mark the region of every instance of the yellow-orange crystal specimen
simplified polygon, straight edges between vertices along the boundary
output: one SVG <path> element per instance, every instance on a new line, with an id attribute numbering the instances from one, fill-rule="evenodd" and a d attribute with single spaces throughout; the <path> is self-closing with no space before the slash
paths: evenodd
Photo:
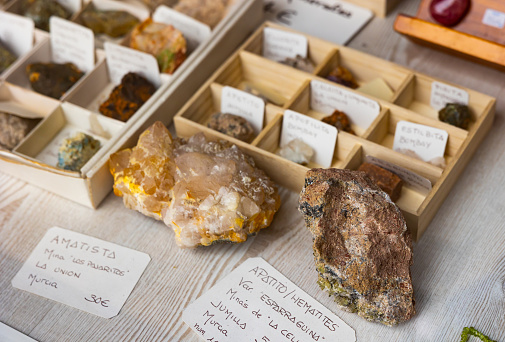
<path id="1" fill-rule="evenodd" d="M 249 235 L 269 226 L 280 205 L 280 200 L 276 186 L 262 171 L 256 168 L 252 159 L 239 150 L 237 146 L 225 141 L 207 141 L 202 132 L 186 140 L 178 139 L 173 140 L 167 128 L 160 122 L 156 122 L 141 135 L 136 147 L 115 153 L 110 157 L 110 169 L 114 179 L 114 191 L 117 196 L 122 196 L 126 207 L 137 210 L 150 217 L 160 220 L 174 229 L 177 243 L 180 247 L 206 246 L 218 241 L 241 242 L 245 241 Z"/>

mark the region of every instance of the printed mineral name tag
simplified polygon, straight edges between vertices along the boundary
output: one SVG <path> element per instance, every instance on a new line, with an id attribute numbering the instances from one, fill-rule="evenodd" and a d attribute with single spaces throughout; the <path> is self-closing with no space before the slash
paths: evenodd
<path id="1" fill-rule="evenodd" d="M 444 156 L 448 135 L 446 131 L 428 126 L 413 123 L 405 121 L 399 121 L 396 127 L 393 149 L 397 151 L 400 150 L 409 150 L 413 151 L 423 160 L 427 162 L 435 158 L 442 157 Z"/>
<path id="2" fill-rule="evenodd" d="M 324 341 L 328 342 L 332 341 L 349 342 L 356 341 L 355 331 L 337 316 L 303 291 L 261 258 L 249 258 L 232 272 L 202 296 L 187 307 L 183 313 L 183 319 L 202 340 L 215 342 L 230 341 L 272 342 L 277 341 L 294 341 L 305 342 Z"/>
<path id="3" fill-rule="evenodd" d="M 430 103 L 431 107 L 438 111 L 443 108 L 444 108 L 447 103 L 457 103 L 461 104 L 468 105 L 469 101 L 469 94 L 464 90 L 450 85 L 434 81 L 436 82 L 432 82 L 431 89 L 431 96 Z"/>
<path id="4" fill-rule="evenodd" d="M 263 56 L 271 60 L 278 61 L 282 61 L 288 58 L 293 58 L 299 55 L 305 59 L 307 56 L 308 42 L 306 37 L 302 35 L 272 28 L 266 27 L 263 32 Z"/>
<path id="5" fill-rule="evenodd" d="M 492 9 L 487 8 L 485 12 L 482 21 L 483 24 L 494 27 L 499 29 L 503 29 L 505 26 L 505 13 Z"/>
<path id="6" fill-rule="evenodd" d="M 153 15 L 153 21 L 172 25 L 177 29 L 183 33 L 188 42 L 189 50 L 192 51 L 195 49 L 211 35 L 211 31 L 210 27 L 180 12 L 174 10 L 164 5 L 160 5 L 155 11 Z"/>
<path id="7" fill-rule="evenodd" d="M 50 228 L 38 244 L 12 281 L 12 286 L 105 318 L 116 317 L 150 261 L 149 255 L 105 241 L 57 227 Z"/>
<path id="8" fill-rule="evenodd" d="M 29 18 L 6 12 L 0 11 L 0 42 L 4 45 L 14 54 L 19 57 L 29 52 L 33 48 L 34 32 L 34 22 Z"/>
<path id="9" fill-rule="evenodd" d="M 431 181 L 409 170 L 397 165 L 381 159 L 371 156 L 365 156 L 365 161 L 369 163 L 374 164 L 387 170 L 395 174 L 403 180 L 407 184 L 413 189 L 422 193 L 425 195 L 428 194 L 432 187 Z"/>
<path id="10" fill-rule="evenodd" d="M 308 34 L 342 45 L 347 43 L 373 16 L 372 11 L 343 1 L 333 0 L 299 0 L 295 1 L 277 0 L 264 0 L 265 18 L 266 19 Z M 316 21 L 306 19 L 314 17 Z"/>
<path id="11" fill-rule="evenodd" d="M 52 60 L 57 63 L 61 63 L 72 62 L 81 70 L 85 72 L 91 71 L 94 67 L 95 58 L 94 43 L 94 38 L 93 31 L 87 28 L 55 16 L 50 17 L 50 36 L 51 42 Z"/>
<path id="12" fill-rule="evenodd" d="M 344 112 L 349 118 L 352 123 L 366 130 L 380 113 L 380 106 L 378 102 L 322 81 L 312 80 L 310 84 L 311 88 L 311 108 L 316 111 L 330 115 L 337 109 Z"/>
<path id="13" fill-rule="evenodd" d="M 105 42 L 104 46 L 106 54 L 106 60 L 110 78 L 113 84 L 119 84 L 124 75 L 130 72 L 138 73 L 147 79 L 158 88 L 161 84 L 160 74 L 158 64 L 154 56 L 149 54 L 112 43 Z"/>
<path id="14" fill-rule="evenodd" d="M 315 154 L 312 160 L 323 167 L 330 167 L 332 162 L 337 136 L 337 129 L 333 126 L 299 113 L 289 110 L 284 112 L 280 144 L 282 148 L 292 140 L 298 138 L 310 146 L 314 150 Z"/>
<path id="15" fill-rule="evenodd" d="M 264 117 L 265 103 L 262 99 L 258 97 L 231 87 L 225 86 L 222 91 L 221 102 L 221 112 L 233 114 L 240 116 L 247 120 L 253 127 L 257 135 L 262 130 Z"/>

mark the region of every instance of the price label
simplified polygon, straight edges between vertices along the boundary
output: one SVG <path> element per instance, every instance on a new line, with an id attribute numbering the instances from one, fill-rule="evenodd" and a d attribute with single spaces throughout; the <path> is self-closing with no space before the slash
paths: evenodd
<path id="1" fill-rule="evenodd" d="M 105 318 L 116 317 L 150 261 L 149 255 L 105 241 L 57 227 L 49 229 L 12 281 L 12 286 Z"/>

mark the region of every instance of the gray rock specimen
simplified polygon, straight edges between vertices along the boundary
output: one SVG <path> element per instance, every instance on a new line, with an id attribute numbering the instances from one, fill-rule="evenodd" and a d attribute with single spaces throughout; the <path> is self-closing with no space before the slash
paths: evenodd
<path id="1" fill-rule="evenodd" d="M 335 301 L 347 311 L 356 312 L 365 319 L 391 326 L 409 320 L 414 314 L 414 297 L 410 271 L 413 258 L 411 238 L 401 211 L 380 188 L 361 171 L 330 169 L 312 169 L 307 172 L 305 183 L 299 198 L 299 210 L 303 214 L 307 226 L 313 235 L 313 250 L 321 288 L 335 297 Z"/>

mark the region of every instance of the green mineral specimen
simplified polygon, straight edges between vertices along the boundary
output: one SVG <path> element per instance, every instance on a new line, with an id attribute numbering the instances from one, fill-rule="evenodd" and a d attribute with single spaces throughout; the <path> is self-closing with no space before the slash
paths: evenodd
<path id="1" fill-rule="evenodd" d="M 139 19 L 126 11 L 112 10 L 97 10 L 91 3 L 88 8 L 82 13 L 82 20 L 85 26 L 93 30 L 94 34 L 105 34 L 111 37 L 115 38 L 123 36 L 133 29 L 133 27 L 139 23 Z"/>
<path id="2" fill-rule="evenodd" d="M 480 339 L 485 342 L 498 342 L 496 341 L 491 339 L 474 328 L 473 327 L 467 328 L 469 327 L 465 327 L 462 332 L 461 337 L 461 342 L 467 342 L 470 336 L 474 336 L 479 338 Z"/>
<path id="3" fill-rule="evenodd" d="M 468 106 L 462 104 L 454 103 L 448 103 L 444 108 L 439 111 L 439 119 L 442 121 L 460 128 L 467 129 L 471 120 L 471 115 Z"/>
<path id="4" fill-rule="evenodd" d="M 101 146 L 100 141 L 82 132 L 79 132 L 72 137 L 65 139 L 60 147 L 58 154 L 58 160 L 57 167 L 67 170 L 75 171 L 79 171 L 92 157 L 99 149 Z"/>
<path id="5" fill-rule="evenodd" d="M 0 41 L 0 73 L 1 73 L 5 70 L 13 63 L 14 63 L 17 58 L 13 53 L 12 53 L 3 45 L 2 45 Z"/>
<path id="6" fill-rule="evenodd" d="M 28 65 L 26 69 L 32 88 L 36 91 L 44 95 L 57 99 L 63 96 L 65 92 L 73 86 L 84 74 L 84 73 L 71 63 L 57 64 L 59 63 L 34 63 Z"/>
<path id="7" fill-rule="evenodd" d="M 72 15 L 69 11 L 59 3 L 57 1 L 49 0 L 25 0 L 21 6 L 24 10 L 23 15 L 30 18 L 34 21 L 36 27 L 45 31 L 49 31 L 49 20 L 51 16 L 56 16 L 62 18 L 67 19 Z"/>

